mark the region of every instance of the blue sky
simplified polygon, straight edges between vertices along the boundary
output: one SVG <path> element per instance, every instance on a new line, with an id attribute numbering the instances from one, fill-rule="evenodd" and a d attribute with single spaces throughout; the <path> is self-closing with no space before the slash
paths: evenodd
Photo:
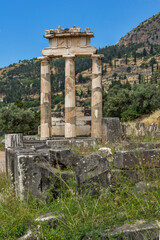
<path id="1" fill-rule="evenodd" d="M 86 27 L 90 27 L 96 36 L 92 41 L 92 45 L 98 48 L 108 45 L 112 45 L 117 43 L 121 37 L 138 25 L 140 23 L 150 17 L 160 12 L 160 0 L 77 0 L 9 0 L 1 0 L 0 5 L 0 68 L 7 66 L 20 60 L 41 56 L 41 52 L 44 47 L 48 47 L 48 41 L 43 38 L 44 30 L 57 28 L 59 24 L 63 28 L 68 28 L 75 25 L 83 30 Z"/>

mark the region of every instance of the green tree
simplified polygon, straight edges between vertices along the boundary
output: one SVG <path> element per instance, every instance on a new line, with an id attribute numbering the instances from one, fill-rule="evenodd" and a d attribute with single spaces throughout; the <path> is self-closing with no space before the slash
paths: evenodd
<path id="1" fill-rule="evenodd" d="M 129 90 L 127 89 L 122 89 L 117 85 L 116 85 L 105 95 L 104 93 L 104 98 L 103 103 L 104 101 L 103 108 L 103 115 L 106 117 L 121 117 L 122 112 L 123 112 L 128 109 L 128 105 L 130 105 L 130 101 Z"/>
<path id="2" fill-rule="evenodd" d="M 23 133 L 24 135 L 37 134 L 38 128 L 39 123 L 40 125 L 40 114 L 36 112 L 34 112 L 30 110 L 25 110 L 24 108 L 20 108 L 16 105 L 12 103 L 8 107 L 4 107 L 0 109 L 0 126 L 1 132 L 6 133 Z"/>
<path id="3" fill-rule="evenodd" d="M 147 52 L 145 48 L 143 50 L 142 56 L 143 54 L 143 57 L 147 56 Z"/>
<path id="4" fill-rule="evenodd" d="M 150 53 L 152 56 L 154 52 L 153 49 L 153 45 L 151 45 L 150 52 Z"/>

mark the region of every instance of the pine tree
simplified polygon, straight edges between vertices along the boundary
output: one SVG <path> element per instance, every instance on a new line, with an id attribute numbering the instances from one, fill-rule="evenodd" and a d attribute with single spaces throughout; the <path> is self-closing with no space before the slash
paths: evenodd
<path id="1" fill-rule="evenodd" d="M 143 50 L 143 56 L 145 57 L 147 54 L 147 52 L 145 48 Z"/>
<path id="2" fill-rule="evenodd" d="M 125 61 L 126 66 L 128 63 L 128 59 L 126 54 Z"/>
<path id="3" fill-rule="evenodd" d="M 152 56 L 153 52 L 153 46 L 151 45 L 150 53 Z"/>

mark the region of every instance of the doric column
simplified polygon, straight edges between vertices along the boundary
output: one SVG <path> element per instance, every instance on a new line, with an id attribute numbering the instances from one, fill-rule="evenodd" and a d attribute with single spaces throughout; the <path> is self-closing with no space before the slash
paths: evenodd
<path id="1" fill-rule="evenodd" d="M 47 58 L 43 58 L 42 56 L 41 61 L 41 138 L 43 138 L 43 139 L 51 137 L 51 116 L 51 90 L 50 73 L 50 60 L 52 59 L 45 57 Z"/>
<path id="2" fill-rule="evenodd" d="M 75 89 L 75 56 L 73 55 L 67 55 L 63 56 L 65 59 L 65 137 L 68 138 L 76 137 L 76 108 Z"/>
<path id="3" fill-rule="evenodd" d="M 91 136 L 97 138 L 101 138 L 102 136 L 102 61 L 103 55 L 98 55 L 94 54 L 96 55 L 92 55 L 92 89 L 91 108 Z"/>

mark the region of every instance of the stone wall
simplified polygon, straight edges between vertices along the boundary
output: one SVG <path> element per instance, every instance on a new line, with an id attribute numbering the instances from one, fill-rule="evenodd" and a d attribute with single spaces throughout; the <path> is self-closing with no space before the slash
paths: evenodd
<path id="1" fill-rule="evenodd" d="M 6 142 L 5 147 L 5 153 L 6 173 L 10 181 L 13 181 L 15 189 L 16 195 L 20 197 L 22 201 L 29 193 L 37 197 L 46 197 L 45 192 L 52 184 L 55 184 L 57 188 L 56 187 L 54 194 L 57 194 L 58 189 L 61 185 L 60 182 L 69 179 L 70 177 L 74 177 L 74 169 L 82 157 L 81 154 L 76 153 L 72 149 L 68 147 L 69 145 L 74 148 L 83 149 L 83 151 L 87 150 L 91 148 L 94 149 L 97 145 L 96 139 L 87 138 L 78 140 L 79 139 L 67 139 L 61 138 L 54 140 L 41 140 L 36 137 L 38 136 L 27 136 L 23 137 L 22 134 L 7 134 L 5 137 Z"/>
<path id="2" fill-rule="evenodd" d="M 91 109 L 87 107 L 84 107 L 84 104 L 81 102 L 79 97 L 76 97 L 76 136 L 90 136 L 91 134 Z M 63 111 L 59 112 L 52 112 L 51 114 L 52 132 L 52 136 L 64 136 L 65 134 L 65 115 Z M 40 133 L 40 128 L 39 126 L 38 133 L 39 135 Z"/>
<path id="3" fill-rule="evenodd" d="M 158 125 L 157 123 L 153 123 L 148 126 L 147 126 L 142 122 L 140 122 L 132 125 L 121 123 L 123 134 L 126 136 L 134 135 L 138 137 L 142 137 L 146 135 L 150 135 L 154 137 L 154 136 L 158 135 L 159 131 Z"/>

